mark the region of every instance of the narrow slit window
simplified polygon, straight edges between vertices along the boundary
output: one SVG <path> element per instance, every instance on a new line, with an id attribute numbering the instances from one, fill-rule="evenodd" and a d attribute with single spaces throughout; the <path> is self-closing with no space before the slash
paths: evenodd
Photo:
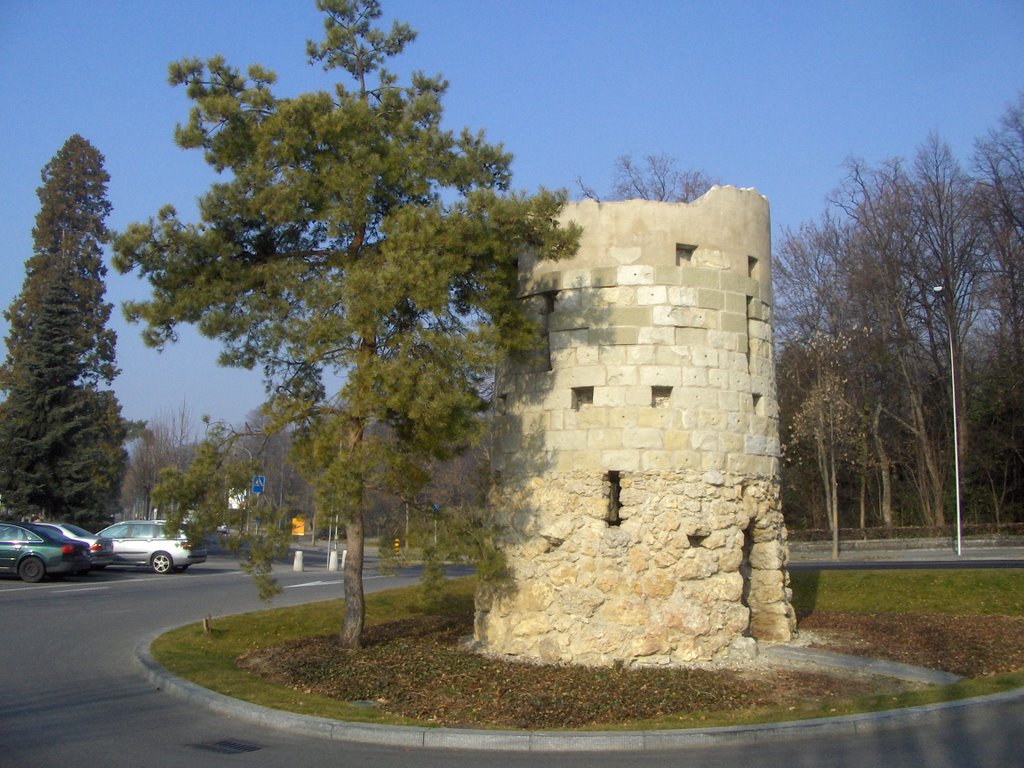
<path id="1" fill-rule="evenodd" d="M 763 399 L 761 394 L 754 393 L 752 397 L 753 410 L 756 415 L 763 416 Z"/>
<path id="2" fill-rule="evenodd" d="M 752 256 L 748 256 L 748 276 L 752 278 L 757 278 L 756 270 L 758 263 L 758 259 Z"/>
<path id="3" fill-rule="evenodd" d="M 594 387 L 574 387 L 572 390 L 572 406 L 573 410 L 578 411 L 585 406 L 593 405 L 594 399 Z"/>
<path id="4" fill-rule="evenodd" d="M 672 391 L 672 386 L 652 386 L 651 391 L 651 406 L 655 408 L 667 408 L 670 402 Z"/>
<path id="5" fill-rule="evenodd" d="M 542 294 L 541 297 L 543 301 L 542 314 L 542 332 L 544 341 L 541 364 L 543 371 L 552 371 L 552 365 L 550 335 L 551 317 L 555 311 L 556 292 L 550 291 Z"/>
<path id="6" fill-rule="evenodd" d="M 620 494 L 621 492 L 621 480 L 619 471 L 609 471 L 607 474 L 607 479 L 609 486 L 609 497 L 606 521 L 609 526 L 618 526 L 623 522 L 620 514 L 621 510 Z"/>
<path id="7" fill-rule="evenodd" d="M 753 296 L 748 296 L 746 309 L 747 315 L 747 330 L 746 347 L 745 352 L 748 372 L 751 372 L 752 356 L 752 346 L 754 317 L 756 309 L 755 300 Z"/>
<path id="8" fill-rule="evenodd" d="M 697 246 L 685 244 L 676 244 L 676 262 L 677 266 L 689 265 L 692 264 L 692 259 Z"/>

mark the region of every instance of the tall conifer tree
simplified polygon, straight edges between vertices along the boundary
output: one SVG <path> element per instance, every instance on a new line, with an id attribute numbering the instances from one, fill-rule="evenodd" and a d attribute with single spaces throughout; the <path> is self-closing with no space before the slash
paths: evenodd
<path id="1" fill-rule="evenodd" d="M 101 154 L 86 139 L 74 134 L 42 171 L 42 186 L 37 190 L 41 205 L 33 232 L 34 252 L 27 262 L 23 288 L 4 315 L 10 324 L 5 362 L 0 369 L 0 384 L 6 396 L 0 407 L 0 492 L 6 510 L 20 516 L 40 514 L 49 518 L 85 522 L 98 519 L 112 511 L 125 461 L 123 423 L 115 396 L 107 389 L 116 375 L 114 332 L 106 327 L 113 306 L 104 300 L 106 271 L 101 249 L 110 236 L 104 221 L 112 208 L 106 198 L 107 175 Z"/>

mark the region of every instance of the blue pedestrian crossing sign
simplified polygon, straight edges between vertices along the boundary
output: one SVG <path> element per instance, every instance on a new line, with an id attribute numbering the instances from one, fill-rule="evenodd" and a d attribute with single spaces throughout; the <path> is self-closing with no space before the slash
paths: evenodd
<path id="1" fill-rule="evenodd" d="M 252 481 L 252 492 L 255 496 L 263 493 L 265 486 L 265 475 L 254 475 Z"/>

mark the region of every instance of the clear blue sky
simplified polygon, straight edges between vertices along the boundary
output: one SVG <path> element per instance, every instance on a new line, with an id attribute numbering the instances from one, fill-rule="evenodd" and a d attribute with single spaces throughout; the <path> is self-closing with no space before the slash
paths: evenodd
<path id="1" fill-rule="evenodd" d="M 1024 87 L 1024 1 L 839 2 L 624 0 L 383 0 L 384 14 L 409 22 L 420 37 L 397 62 L 396 70 L 441 73 L 452 83 L 445 105 L 448 127 L 481 129 L 513 153 L 516 188 L 575 188 L 577 175 L 600 192 L 609 189 L 615 157 L 665 153 L 736 186 L 756 188 L 771 201 L 774 235 L 820 215 L 827 195 L 841 180 L 845 158 L 856 156 L 874 164 L 891 157 L 910 157 L 932 132 L 942 137 L 966 165 L 975 140 L 991 129 Z M 22 285 L 24 260 L 30 255 L 40 170 L 72 133 L 81 133 L 105 155 L 114 230 L 152 215 L 167 202 L 189 216 L 213 177 L 197 152 L 183 152 L 173 145 L 172 128 L 188 114 L 185 94 L 166 85 L 167 63 L 185 56 L 224 55 L 235 67 L 257 62 L 277 72 L 281 96 L 332 86 L 327 74 L 305 63 L 305 40 L 321 38 L 322 22 L 312 0 L 0 0 L 0 132 L 5 162 L 0 178 L 0 305 L 5 309 Z M 174 413 L 185 403 L 193 415 L 239 422 L 264 399 L 259 374 L 217 368 L 217 344 L 185 332 L 179 345 L 161 354 L 142 346 L 138 329 L 125 324 L 117 310 L 119 377 L 115 388 L 128 418 L 151 419 Z M 110 272 L 107 297 L 115 302 L 146 295 L 145 283 Z"/>

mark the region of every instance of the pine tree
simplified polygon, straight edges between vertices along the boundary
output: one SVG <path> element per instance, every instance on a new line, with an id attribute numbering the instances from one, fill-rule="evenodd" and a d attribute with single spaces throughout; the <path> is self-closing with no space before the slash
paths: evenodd
<path id="1" fill-rule="evenodd" d="M 206 63 L 188 59 L 171 66 L 171 82 L 185 86 L 194 105 L 188 123 L 175 132 L 180 146 L 202 150 L 209 165 L 227 174 L 200 199 L 201 225 L 182 223 L 170 206 L 148 223 L 131 226 L 115 240 L 115 264 L 120 271 L 138 270 L 153 286 L 152 300 L 127 306 L 127 312 L 147 325 L 144 337 L 156 347 L 173 340 L 179 323 L 195 323 L 202 333 L 223 342 L 222 362 L 243 367 L 263 366 L 278 422 L 297 425 L 296 443 L 325 513 L 345 520 L 348 549 L 344 582 L 346 613 L 340 640 L 349 647 L 360 645 L 363 619 L 362 569 L 363 521 L 369 489 L 385 489 L 409 499 L 427 479 L 426 466 L 465 444 L 484 407 L 485 380 L 501 353 L 527 349 L 535 336 L 516 299 L 519 257 L 526 253 L 552 258 L 575 251 L 577 232 L 561 230 L 556 222 L 565 194 L 509 194 L 511 155 L 467 129 L 456 135 L 440 126 L 446 82 L 417 73 L 404 88 L 384 66 L 416 36 L 407 25 L 395 23 L 388 32 L 372 25 L 382 14 L 376 0 L 317 0 L 325 16 L 325 41 L 308 45 L 309 60 L 350 75 L 333 90 L 280 99 L 272 93 L 273 73 L 254 65 L 245 77 L 217 56 Z M 343 381 L 339 392 L 327 392 L 324 381 Z"/>
<path id="2" fill-rule="evenodd" d="M 23 288 L 4 315 L 10 324 L 5 362 L 0 369 L 0 384 L 6 396 L 0 407 L 0 493 L 6 512 L 21 516 L 40 514 L 48 518 L 81 522 L 96 521 L 112 511 L 125 461 L 123 423 L 114 393 L 99 388 L 115 378 L 115 335 L 106 325 L 113 307 L 104 301 L 106 270 L 102 260 L 102 245 L 110 238 L 104 222 L 111 209 L 105 193 L 109 177 L 103 167 L 103 157 L 88 141 L 74 134 L 44 168 L 38 193 L 41 205 L 33 232 L 34 253 L 27 261 Z"/>

